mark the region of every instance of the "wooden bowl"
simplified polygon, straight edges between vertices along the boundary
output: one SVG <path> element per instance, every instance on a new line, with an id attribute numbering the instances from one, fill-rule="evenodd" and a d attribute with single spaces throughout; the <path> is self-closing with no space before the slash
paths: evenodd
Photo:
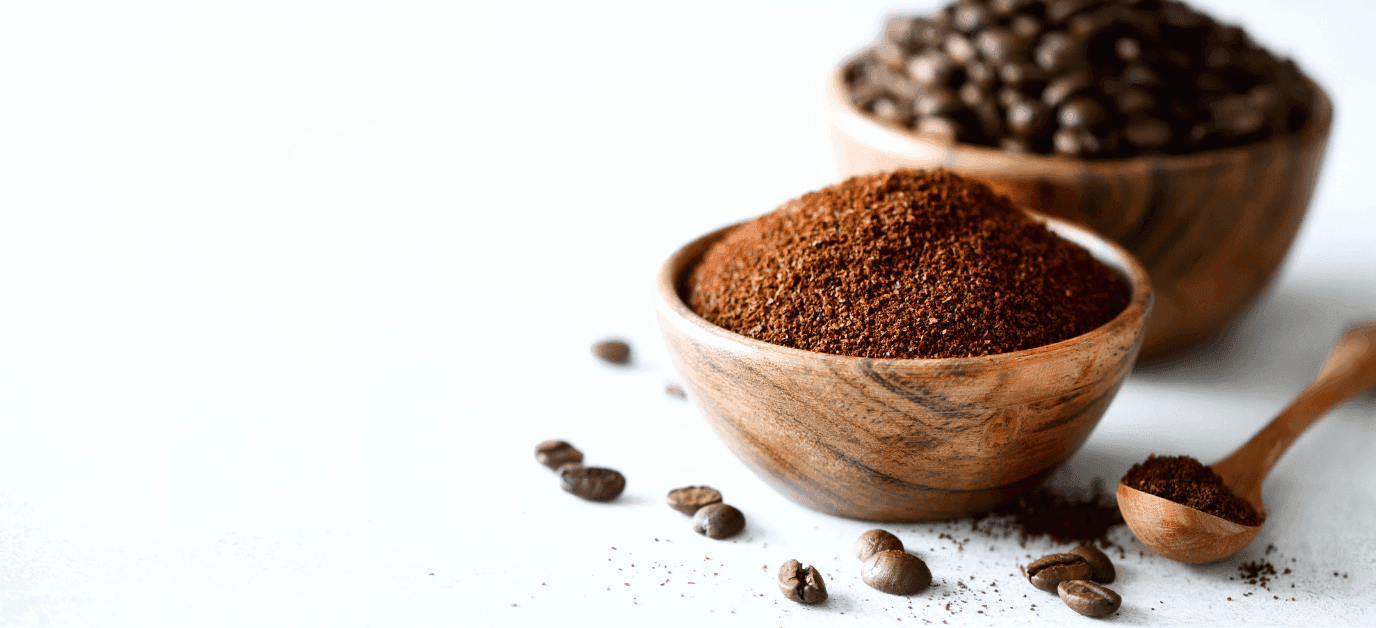
<path id="1" fill-rule="evenodd" d="M 1157 298 L 1142 351 L 1144 359 L 1181 351 L 1223 329 L 1260 296 L 1281 263 L 1305 215 L 1321 167 L 1332 122 L 1332 106 L 1321 88 L 1311 84 L 1318 99 L 1309 124 L 1297 133 L 1245 146 L 1181 155 L 1089 160 L 1033 154 L 1015 154 L 989 147 L 949 142 L 937 137 L 887 126 L 862 113 L 849 100 L 841 68 L 829 77 L 828 113 L 836 160 L 843 177 L 907 167 L 943 167 L 981 179 L 1022 207 L 1083 224 L 1121 244 L 1138 258 L 1150 273 Z"/>
<path id="2" fill-rule="evenodd" d="M 756 474 L 791 500 L 827 513 L 861 519 L 892 521 L 949 519 L 984 510 L 1028 490 L 1078 449 L 1105 411 L 1137 356 L 1153 294 L 1146 271 L 1123 249 L 1089 231 L 1060 221 L 1048 220 L 1055 233 L 1082 246 L 1125 278 L 1133 292 L 1127 308 L 1108 323 L 1086 334 L 1054 344 L 1016 352 L 972 358 L 889 360 L 821 354 L 762 342 L 715 326 L 694 313 L 681 298 L 682 281 L 707 248 L 735 227 L 715 231 L 683 247 L 664 264 L 657 278 L 659 320 L 670 354 L 690 396 L 721 439 Z"/>

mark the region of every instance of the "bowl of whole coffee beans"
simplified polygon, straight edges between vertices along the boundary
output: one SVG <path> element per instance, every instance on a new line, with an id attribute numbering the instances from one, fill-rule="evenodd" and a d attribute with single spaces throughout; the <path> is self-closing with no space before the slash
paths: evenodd
<path id="1" fill-rule="evenodd" d="M 657 277 L 658 321 L 685 389 L 720 438 L 751 470 L 786 497 L 823 512 L 860 519 L 896 521 L 947 519 L 982 511 L 1032 488 L 1080 447 L 1102 415 L 1137 358 L 1152 300 L 1150 281 L 1142 266 L 1120 246 L 1080 226 L 1026 212 L 981 182 L 946 171 L 902 170 L 853 178 L 793 200 L 760 218 L 706 234 L 674 253 Z"/>
<path id="2" fill-rule="evenodd" d="M 1305 215 L 1322 163 L 1332 120 L 1332 107 L 1324 91 L 1288 60 L 1278 59 L 1243 32 L 1172 0 L 962 0 L 923 16 L 890 16 L 877 42 L 843 63 L 830 78 L 828 108 L 836 159 L 843 177 L 904 167 L 941 167 L 978 177 L 1026 208 L 1081 223 L 1125 246 L 1148 268 L 1158 298 L 1142 352 L 1148 358 L 1186 350 L 1222 330 L 1260 296 L 1282 261 Z"/>

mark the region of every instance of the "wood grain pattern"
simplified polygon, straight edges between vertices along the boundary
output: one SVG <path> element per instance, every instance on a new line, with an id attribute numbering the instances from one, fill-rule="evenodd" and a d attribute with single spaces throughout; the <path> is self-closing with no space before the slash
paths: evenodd
<path id="1" fill-rule="evenodd" d="M 984 180 L 1023 207 L 1083 224 L 1123 245 L 1141 261 L 1152 278 L 1157 298 L 1142 352 L 1145 359 L 1181 351 L 1223 329 L 1261 295 L 1282 262 L 1306 212 L 1321 167 L 1332 122 L 1332 106 L 1321 88 L 1313 86 L 1318 98 L 1310 123 L 1297 134 L 1241 147 L 1192 154 L 1091 161 L 1044 155 L 1015 154 L 983 146 L 955 144 L 913 131 L 888 127 L 866 116 L 851 104 L 839 69 L 830 78 L 828 104 L 831 133 L 840 175 L 846 177 L 905 167 L 943 167 Z"/>
<path id="2" fill-rule="evenodd" d="M 707 247 L 735 227 L 713 232 L 682 248 L 665 263 L 658 278 L 658 316 L 671 356 L 693 401 L 725 444 L 757 475 L 792 500 L 827 513 L 862 519 L 900 521 L 954 518 L 987 508 L 1029 489 L 1078 449 L 1104 412 L 1135 361 L 1152 301 L 1151 285 L 1142 267 L 1120 248 L 1086 230 L 1058 221 L 1049 221 L 1056 233 L 1085 247 L 1128 280 L 1133 292 L 1129 306 L 1109 323 L 1085 335 L 1040 348 L 977 358 L 913 360 L 880 360 L 814 353 L 761 342 L 712 325 L 691 311 L 680 298 L 680 282 Z"/>
<path id="3" fill-rule="evenodd" d="M 1212 467 L 1230 489 L 1253 506 L 1264 519 L 1266 514 L 1261 489 L 1265 478 L 1273 466 L 1303 432 L 1331 409 L 1346 400 L 1376 386 L 1376 320 L 1351 326 L 1331 351 L 1315 380 L 1283 411 L 1246 443 Z M 1140 541 L 1160 555 L 1185 563 L 1206 563 L 1224 559 L 1241 550 L 1260 532 L 1261 526 L 1240 525 L 1121 484 L 1117 488 L 1119 508 L 1127 524 Z"/>

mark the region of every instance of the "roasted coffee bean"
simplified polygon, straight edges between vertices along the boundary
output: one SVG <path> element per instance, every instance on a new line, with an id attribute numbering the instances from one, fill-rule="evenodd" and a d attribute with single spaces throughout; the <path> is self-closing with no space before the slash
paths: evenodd
<path id="1" fill-rule="evenodd" d="M 1042 101 L 1049 106 L 1055 107 L 1082 91 L 1087 89 L 1093 84 L 1089 71 L 1079 70 L 1064 74 L 1050 81 L 1042 93 Z"/>
<path id="2" fill-rule="evenodd" d="M 895 15 L 888 18 L 884 26 L 884 39 L 893 42 L 907 52 L 913 52 L 919 44 L 916 21 L 910 16 Z"/>
<path id="3" fill-rule="evenodd" d="M 897 98 L 887 96 L 876 99 L 871 106 L 872 112 L 880 120 L 894 125 L 905 126 L 913 119 L 913 108 L 910 103 L 906 104 Z"/>
<path id="4" fill-rule="evenodd" d="M 538 444 L 535 450 L 536 460 L 541 464 L 552 469 L 557 469 L 562 465 L 569 462 L 582 462 L 583 454 L 567 442 L 560 440 L 549 440 Z"/>
<path id="5" fill-rule="evenodd" d="M 1155 150 L 1169 143 L 1172 137 L 1172 130 L 1168 124 L 1158 119 L 1147 117 L 1137 117 L 1130 120 L 1124 127 L 1123 136 L 1128 143 L 1142 150 Z"/>
<path id="6" fill-rule="evenodd" d="M 713 503 L 698 509 L 694 515 L 692 526 L 694 531 L 714 539 L 723 539 L 736 535 L 745 528 L 745 519 L 743 513 L 734 507 L 721 503 Z"/>
<path id="7" fill-rule="evenodd" d="M 778 576 L 778 585 L 781 592 L 786 598 L 799 603 L 808 604 L 815 604 L 823 601 L 828 597 L 823 577 L 813 566 L 803 567 L 800 562 L 795 559 L 790 559 L 781 566 Z"/>
<path id="8" fill-rule="evenodd" d="M 960 98 L 955 91 L 948 88 L 932 89 L 919 97 L 914 103 L 914 110 L 919 117 L 947 116 L 958 110 L 961 105 Z"/>
<path id="9" fill-rule="evenodd" d="M 944 49 L 954 63 L 958 65 L 962 65 L 976 60 L 977 56 L 977 51 L 973 43 L 966 37 L 958 33 L 952 33 L 947 35 L 944 44 Z"/>
<path id="10" fill-rule="evenodd" d="M 1212 107 L 1213 112 L 1212 119 L 1215 128 L 1223 133 L 1238 136 L 1250 134 L 1260 129 L 1265 121 L 1265 117 L 1260 110 L 1253 105 L 1245 95 L 1239 95 L 1219 99 Z"/>
<path id="11" fill-rule="evenodd" d="M 988 4 L 990 11 L 995 17 L 1002 18 L 1007 18 L 1013 16 L 1026 4 L 1025 0 L 990 0 Z"/>
<path id="12" fill-rule="evenodd" d="M 966 85 L 973 85 L 983 89 L 991 89 L 998 79 L 996 72 L 992 66 L 988 64 L 980 62 L 972 62 L 965 66 Z"/>
<path id="13" fill-rule="evenodd" d="M 1039 69 L 1027 62 L 1014 60 L 999 64 L 998 69 L 999 78 L 1006 84 L 1013 87 L 1020 87 L 1032 82 L 1042 80 L 1043 74 Z"/>
<path id="14" fill-rule="evenodd" d="M 616 364 L 624 364 L 628 363 L 630 357 L 631 351 L 629 344 L 624 341 L 615 339 L 610 339 L 596 342 L 592 348 L 594 355 L 605 361 Z"/>
<path id="15" fill-rule="evenodd" d="M 1068 552 L 1080 556 L 1090 565 L 1092 572 L 1092 580 L 1099 583 L 1106 584 L 1112 583 L 1116 577 L 1116 571 L 1112 562 L 1106 554 L 1092 545 L 1080 545 Z"/>
<path id="16" fill-rule="evenodd" d="M 686 399 L 687 397 L 686 393 L 680 385 L 673 383 L 665 384 L 665 393 L 673 397 L 681 399 Z"/>
<path id="17" fill-rule="evenodd" d="M 864 83 L 852 87 L 851 92 L 852 102 L 859 108 L 868 111 L 872 111 L 873 103 L 878 99 L 884 96 L 885 90 L 882 86 L 872 83 Z"/>
<path id="18" fill-rule="evenodd" d="M 975 33 L 993 21 L 989 9 L 981 3 L 971 0 L 962 0 L 953 7 L 952 22 L 955 28 L 966 33 Z"/>
<path id="19" fill-rule="evenodd" d="M 902 541 L 894 535 L 882 529 L 872 529 L 862 534 L 853 545 L 853 550 L 856 556 L 862 561 L 867 560 L 874 554 L 881 551 L 896 550 L 902 551 L 903 547 Z"/>
<path id="20" fill-rule="evenodd" d="M 1156 98 L 1146 91 L 1141 89 L 1129 89 L 1117 95 L 1116 102 L 1118 112 L 1125 115 L 1130 115 L 1148 111 L 1156 106 Z"/>
<path id="21" fill-rule="evenodd" d="M 1036 39 L 1042 32 L 1042 25 L 1036 18 L 1029 15 L 1017 15 L 1009 24 L 1011 31 L 1025 43 L 1029 43 Z"/>
<path id="22" fill-rule="evenodd" d="M 678 511 L 688 515 L 693 515 L 700 509 L 706 506 L 722 502 L 722 496 L 718 490 L 705 486 L 690 486 L 672 490 L 667 493 L 666 500 L 669 506 Z"/>
<path id="23" fill-rule="evenodd" d="M 935 50 L 927 50 L 912 57 L 908 63 L 907 68 L 910 77 L 919 84 L 927 86 L 932 86 L 944 84 L 948 81 L 956 68 L 956 64 L 943 52 Z"/>
<path id="24" fill-rule="evenodd" d="M 1161 81 L 1159 75 L 1148 66 L 1142 63 L 1133 63 L 1126 66 L 1123 72 L 1123 77 L 1129 85 L 1140 87 L 1155 87 L 1160 85 Z"/>
<path id="25" fill-rule="evenodd" d="M 977 47 L 985 59 L 995 62 L 1002 62 L 1012 55 L 1018 53 L 1022 41 L 1015 35 L 1006 29 L 999 27 L 995 27 L 980 32 L 975 40 Z"/>
<path id="26" fill-rule="evenodd" d="M 1110 615 L 1121 607 L 1121 597 L 1115 592 L 1103 586 L 1083 580 L 1070 580 L 1060 582 L 1057 587 L 1057 593 L 1067 606 L 1078 613 L 1091 617 L 1104 617 Z"/>
<path id="27" fill-rule="evenodd" d="M 958 91 L 958 95 L 961 102 L 967 107 L 972 107 L 983 101 L 991 100 L 991 94 L 984 89 L 977 85 L 966 82 Z"/>
<path id="28" fill-rule="evenodd" d="M 1101 105 L 1092 98 L 1081 96 L 1073 98 L 1062 104 L 1058 111 L 1058 122 L 1061 127 L 1067 129 L 1084 129 L 1097 125 L 1105 119 L 1105 113 Z"/>
<path id="29" fill-rule="evenodd" d="M 1045 34 L 1034 51 L 1034 56 L 1038 66 L 1043 70 L 1049 73 L 1059 73 L 1070 65 L 1072 59 L 1082 54 L 1080 42 L 1066 33 L 1057 31 Z"/>
<path id="30" fill-rule="evenodd" d="M 561 487 L 567 492 L 591 501 L 611 501 L 621 494 L 625 486 L 624 476 L 615 470 L 604 468 L 567 465 L 560 469 Z"/>
<path id="31" fill-rule="evenodd" d="M 1026 137 L 1038 134 L 1045 128 L 1050 120 L 1050 114 L 1049 109 L 1040 103 L 1029 101 L 1023 101 L 1015 103 L 1007 108 L 1006 118 L 1007 126 L 1010 132 L 1017 136 Z"/>
<path id="32" fill-rule="evenodd" d="M 1115 41 L 1115 51 L 1120 59 L 1125 62 L 1134 62 L 1140 60 L 1142 51 L 1140 41 L 1129 37 L 1123 37 Z"/>
<path id="33" fill-rule="evenodd" d="M 1027 96 L 1021 91 L 1015 88 L 1008 86 L 1001 86 L 996 92 L 996 99 L 998 103 L 1006 109 L 1017 103 L 1022 102 L 1027 100 Z"/>
<path id="34" fill-rule="evenodd" d="M 1030 582 L 1038 589 L 1049 592 L 1056 592 L 1058 583 L 1069 580 L 1084 580 L 1090 577 L 1092 569 L 1085 559 L 1075 554 L 1063 553 L 1044 556 L 1028 565 L 1024 571 Z"/>
<path id="35" fill-rule="evenodd" d="M 876 44 L 874 49 L 877 56 L 882 61 L 889 67 L 895 69 L 901 69 L 905 66 L 910 55 L 907 50 L 897 43 L 884 38 Z"/>
<path id="36" fill-rule="evenodd" d="M 926 564 L 919 558 L 900 550 L 888 550 L 875 553 L 866 560 L 862 568 L 862 580 L 868 585 L 880 591 L 897 595 L 911 595 L 927 588 L 931 582 L 931 574 Z"/>

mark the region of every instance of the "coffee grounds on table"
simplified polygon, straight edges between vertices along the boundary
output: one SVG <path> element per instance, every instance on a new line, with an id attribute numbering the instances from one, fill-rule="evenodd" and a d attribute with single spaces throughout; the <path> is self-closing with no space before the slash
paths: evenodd
<path id="1" fill-rule="evenodd" d="M 1066 340 L 1100 327 L 1124 309 L 1130 295 L 1126 282 L 1082 248 L 1059 237 L 984 184 L 944 171 L 903 170 L 853 178 L 788 202 L 776 210 L 739 227 L 709 248 L 687 277 L 683 290 L 687 304 L 706 320 L 737 333 L 774 344 L 823 353 L 870 358 L 939 358 L 980 356 L 1022 350 Z"/>
<path id="2" fill-rule="evenodd" d="M 1261 525 L 1262 518 L 1253 506 L 1235 494 L 1211 468 L 1188 456 L 1164 457 L 1150 455 L 1143 463 L 1135 464 L 1122 479 L 1122 483 L 1130 487 L 1201 511 L 1239 524 L 1251 526 Z"/>

